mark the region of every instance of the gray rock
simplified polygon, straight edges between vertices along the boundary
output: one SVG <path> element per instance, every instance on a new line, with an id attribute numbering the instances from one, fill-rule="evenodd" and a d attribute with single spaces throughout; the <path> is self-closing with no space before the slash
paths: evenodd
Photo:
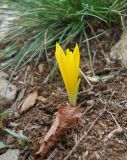
<path id="1" fill-rule="evenodd" d="M 10 83 L 6 80 L 4 79 L 0 79 L 0 97 L 8 100 L 9 101 L 13 101 L 15 98 L 16 94 L 17 90 L 16 92 L 16 87 Z"/>
<path id="2" fill-rule="evenodd" d="M 13 11 L 9 11 L 5 10 L 4 12 L 4 10 L 0 10 L 0 14 L 2 15 L 2 21 L 0 25 L 0 39 L 3 39 L 8 31 L 9 31 L 9 24 L 15 19 L 14 12 Z M 9 6 L 5 5 L 1 5 L 1 8 L 6 8 Z"/>
<path id="3" fill-rule="evenodd" d="M 123 33 L 120 40 L 113 46 L 110 53 L 110 57 L 113 59 L 117 60 L 121 60 L 124 65 L 127 66 L 127 32 L 123 32 Z"/>
<path id="4" fill-rule="evenodd" d="M 20 156 L 20 151 L 17 149 L 9 149 L 7 152 L 1 155 L 0 156 L 0 160 L 18 160 L 19 154 Z"/>
<path id="5" fill-rule="evenodd" d="M 17 90 L 16 86 L 12 84 L 7 80 L 6 79 L 8 75 L 5 73 L 0 71 L 0 99 L 11 102 L 12 101 L 14 100 L 16 96 Z"/>
<path id="6" fill-rule="evenodd" d="M 0 79 L 4 79 L 9 78 L 9 75 L 6 73 L 2 71 L 0 71 Z"/>

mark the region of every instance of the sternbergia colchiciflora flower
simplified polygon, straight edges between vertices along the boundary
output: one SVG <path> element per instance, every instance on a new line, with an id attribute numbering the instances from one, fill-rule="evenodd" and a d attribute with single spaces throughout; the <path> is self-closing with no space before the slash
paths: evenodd
<path id="1" fill-rule="evenodd" d="M 79 85 L 80 84 L 79 73 L 80 56 L 79 48 L 77 44 L 76 45 L 73 52 L 71 52 L 68 48 L 64 54 L 64 52 L 60 45 L 57 42 L 56 46 L 56 50 L 55 54 L 58 65 L 64 82 L 68 96 L 70 104 L 74 106 L 76 106 L 77 96 Z"/>

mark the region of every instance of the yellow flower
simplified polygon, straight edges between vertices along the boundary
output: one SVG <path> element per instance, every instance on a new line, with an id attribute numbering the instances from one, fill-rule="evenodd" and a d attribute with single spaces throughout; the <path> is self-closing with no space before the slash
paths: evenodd
<path id="1" fill-rule="evenodd" d="M 58 65 L 60 69 L 60 71 L 62 75 L 63 80 L 65 85 L 69 100 L 70 104 L 75 106 L 76 105 L 77 97 L 78 90 L 80 81 L 79 76 L 79 69 L 80 57 L 79 48 L 77 44 L 76 45 L 74 49 L 73 53 L 68 49 L 67 49 L 65 54 L 64 52 L 60 45 L 57 42 L 56 46 L 56 50 L 55 54 Z"/>

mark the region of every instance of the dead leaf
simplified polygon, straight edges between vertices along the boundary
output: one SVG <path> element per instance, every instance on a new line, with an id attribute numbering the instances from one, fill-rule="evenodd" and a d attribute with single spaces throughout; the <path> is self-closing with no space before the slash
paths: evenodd
<path id="1" fill-rule="evenodd" d="M 23 103 L 21 107 L 21 113 L 22 113 L 32 107 L 35 103 L 38 97 L 38 93 L 37 90 L 35 90 L 27 96 Z"/>
<path id="2" fill-rule="evenodd" d="M 39 69 L 39 73 L 42 73 L 44 70 L 44 64 L 39 64 L 38 69 Z"/>
<path id="3" fill-rule="evenodd" d="M 46 102 L 47 100 L 45 97 L 41 96 L 39 96 L 38 99 L 39 101 Z"/>
<path id="4" fill-rule="evenodd" d="M 45 136 L 43 140 L 39 150 L 36 154 L 41 156 L 41 158 L 42 160 L 49 151 L 56 143 L 59 139 L 61 135 L 62 135 L 64 131 L 68 129 L 69 126 L 70 128 L 73 124 L 77 123 L 80 118 L 81 118 L 82 114 L 80 110 L 79 109 L 79 108 L 67 105 L 62 105 L 59 109 L 57 113 L 56 112 L 56 117 L 51 127 Z"/>

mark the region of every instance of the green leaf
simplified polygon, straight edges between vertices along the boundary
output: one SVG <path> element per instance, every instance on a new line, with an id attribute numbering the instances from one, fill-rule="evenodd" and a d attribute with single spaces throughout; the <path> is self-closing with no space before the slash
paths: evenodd
<path id="1" fill-rule="evenodd" d="M 7 146 L 4 142 L 0 141 L 0 149 L 4 148 L 8 147 Z"/>
<path id="2" fill-rule="evenodd" d="M 29 139 L 25 136 L 24 136 L 22 132 L 19 133 L 21 134 L 19 134 L 12 130 L 7 128 L 4 128 L 3 130 L 14 137 L 21 140 L 27 140 Z"/>
<path id="3" fill-rule="evenodd" d="M 3 120 L 13 112 L 11 111 L 13 110 L 9 109 L 5 111 L 1 113 L 0 114 L 0 122 L 1 124 Z"/>
<path id="4" fill-rule="evenodd" d="M 41 57 L 45 50 L 48 54 L 47 50 L 54 47 L 55 43 L 58 42 L 65 48 L 69 43 L 74 42 L 75 38 L 77 43 L 82 43 L 84 39 L 83 34 L 84 36 L 84 29 L 89 27 L 87 23 L 90 17 L 92 23 L 93 18 L 93 24 L 97 22 L 94 20 L 102 21 L 111 28 L 112 25 L 120 23 L 120 16 L 124 14 L 127 7 L 127 3 L 126 0 L 65 0 L 18 0 L 12 1 L 8 0 L 4 1 L 0 1 L 0 8 L 1 14 L 9 18 L 16 17 L 16 19 L 10 22 L 9 26 L 8 24 L 9 31 L 7 31 L 6 35 L 0 42 L 0 46 L 4 46 L 0 51 L 0 56 L 5 58 L 7 63 L 1 63 L 0 66 L 1 69 L 4 69 L 8 67 L 12 67 L 15 72 L 20 66 L 32 61 L 36 57 Z M 5 3 L 5 7 L 3 9 L 2 7 Z M 98 33 L 95 34 L 98 35 Z"/>

